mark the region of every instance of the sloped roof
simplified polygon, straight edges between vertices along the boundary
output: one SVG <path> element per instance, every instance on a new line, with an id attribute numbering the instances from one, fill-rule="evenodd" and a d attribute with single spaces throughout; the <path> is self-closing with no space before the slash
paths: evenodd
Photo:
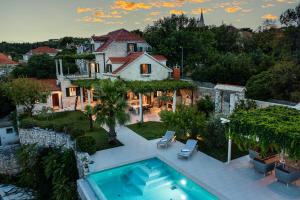
<path id="1" fill-rule="evenodd" d="M 62 89 L 57 85 L 56 80 L 57 79 L 44 79 L 30 78 L 30 79 L 39 81 L 48 86 L 51 91 L 59 91 Z"/>
<path id="2" fill-rule="evenodd" d="M 95 41 L 104 41 L 105 43 L 99 47 L 96 51 L 97 52 L 101 52 L 107 48 L 113 41 L 132 41 L 141 42 L 145 42 L 145 40 L 136 34 L 134 33 L 132 33 L 124 29 L 120 29 L 109 33 L 107 35 L 97 36 L 92 36 L 92 39 Z"/>
<path id="3" fill-rule="evenodd" d="M 129 54 L 126 58 L 125 56 L 123 61 L 125 61 L 124 64 L 112 72 L 114 74 L 116 74 L 121 71 L 127 66 L 142 55 L 145 53 L 142 52 L 137 52 Z"/>
<path id="4" fill-rule="evenodd" d="M 43 47 L 39 47 L 30 51 L 34 54 L 42 54 L 53 53 L 53 54 L 58 52 L 55 48 L 51 48 L 47 46 L 41 46 Z"/>
<path id="5" fill-rule="evenodd" d="M 132 52 L 134 53 L 130 53 L 127 57 L 109 57 L 109 60 L 114 64 L 123 64 L 111 73 L 116 74 L 118 73 L 128 66 L 131 63 L 137 59 L 141 56 L 143 55 L 147 55 L 148 56 L 153 58 L 151 59 L 155 59 L 159 62 L 160 61 L 165 61 L 167 60 L 166 57 L 165 57 L 161 55 L 150 55 L 145 52 Z"/>
<path id="6" fill-rule="evenodd" d="M 12 60 L 6 55 L 2 53 L 0 53 L 0 65 L 14 65 L 18 64 L 18 63 Z"/>

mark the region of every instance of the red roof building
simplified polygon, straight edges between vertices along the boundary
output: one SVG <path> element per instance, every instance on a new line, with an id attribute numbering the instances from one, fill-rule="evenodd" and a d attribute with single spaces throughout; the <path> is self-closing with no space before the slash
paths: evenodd
<path id="1" fill-rule="evenodd" d="M 117 42 L 124 41 L 130 41 L 141 42 L 145 42 L 145 40 L 136 34 L 134 33 L 132 33 L 124 29 L 120 29 L 109 33 L 107 35 L 97 36 L 92 36 L 92 39 L 95 41 L 105 42 L 97 49 L 96 50 L 97 52 L 101 52 L 105 50 L 112 42 L 117 41 Z"/>
<path id="2" fill-rule="evenodd" d="M 14 61 L 8 56 L 2 53 L 0 53 L 0 65 L 17 65 L 18 63 Z"/>
<path id="3" fill-rule="evenodd" d="M 54 54 L 58 53 L 57 49 L 48 47 L 49 46 L 41 46 L 43 47 L 39 47 L 35 49 L 31 50 L 32 54 Z"/>

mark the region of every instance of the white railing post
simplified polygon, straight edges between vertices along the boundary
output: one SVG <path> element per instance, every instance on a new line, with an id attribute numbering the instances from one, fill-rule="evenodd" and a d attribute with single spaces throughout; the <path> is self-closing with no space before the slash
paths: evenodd
<path id="1" fill-rule="evenodd" d="M 178 91 L 174 90 L 173 97 L 173 105 L 172 106 L 174 114 L 176 110 L 176 100 L 177 92 Z"/>
<path id="2" fill-rule="evenodd" d="M 142 106 L 143 104 L 142 99 L 142 95 L 143 94 L 139 93 L 139 116 L 141 124 L 143 121 L 143 110 Z"/>

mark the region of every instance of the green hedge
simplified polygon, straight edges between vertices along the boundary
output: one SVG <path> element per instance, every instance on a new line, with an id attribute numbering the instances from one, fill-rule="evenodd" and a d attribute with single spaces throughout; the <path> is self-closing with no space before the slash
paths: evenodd
<path id="1" fill-rule="evenodd" d="M 78 137 L 76 141 L 77 150 L 84 152 L 88 152 L 90 154 L 94 154 L 96 151 L 96 142 L 94 138 L 90 136 L 80 136 L 82 137 Z"/>
<path id="2" fill-rule="evenodd" d="M 284 149 L 291 158 L 300 159 L 300 111 L 291 108 L 278 106 L 272 106 L 267 108 L 261 109 L 254 109 L 247 111 L 243 111 L 243 110 L 235 112 L 230 118 L 231 122 L 230 127 L 232 138 L 240 144 L 245 146 L 257 143 L 261 148 L 266 149 L 271 145 L 277 147 L 278 150 Z"/>

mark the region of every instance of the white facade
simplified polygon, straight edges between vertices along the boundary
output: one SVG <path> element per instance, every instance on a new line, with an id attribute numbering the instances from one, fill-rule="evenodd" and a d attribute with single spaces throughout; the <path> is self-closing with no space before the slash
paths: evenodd
<path id="1" fill-rule="evenodd" d="M 18 134 L 15 129 L 12 122 L 6 117 L 0 121 L 0 146 L 5 146 L 17 143 L 19 141 L 19 137 Z"/>

